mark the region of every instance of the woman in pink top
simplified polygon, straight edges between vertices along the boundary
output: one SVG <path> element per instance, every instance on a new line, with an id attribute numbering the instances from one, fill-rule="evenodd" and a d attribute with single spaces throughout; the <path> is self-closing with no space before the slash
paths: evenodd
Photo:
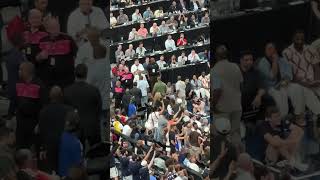
<path id="1" fill-rule="evenodd" d="M 138 35 L 144 38 L 146 38 L 148 33 L 148 30 L 145 28 L 143 23 L 140 24 L 140 29 L 138 31 Z"/>

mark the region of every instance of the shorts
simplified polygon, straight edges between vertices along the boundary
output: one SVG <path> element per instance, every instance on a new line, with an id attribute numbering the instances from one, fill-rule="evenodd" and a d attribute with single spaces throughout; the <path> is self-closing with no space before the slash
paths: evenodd
<path id="1" fill-rule="evenodd" d="M 115 178 L 119 176 L 118 169 L 116 167 L 112 167 L 111 169 L 110 167 L 110 178 Z"/>

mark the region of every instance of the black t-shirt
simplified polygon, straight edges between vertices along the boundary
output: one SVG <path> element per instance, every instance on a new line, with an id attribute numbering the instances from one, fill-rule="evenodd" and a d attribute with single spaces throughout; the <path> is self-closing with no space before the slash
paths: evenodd
<path id="1" fill-rule="evenodd" d="M 159 67 L 157 63 L 154 63 L 150 64 L 147 66 L 147 70 L 149 74 L 149 76 L 155 76 L 159 75 Z"/>
<path id="2" fill-rule="evenodd" d="M 198 139 L 200 136 L 200 134 L 196 131 L 192 131 L 189 135 L 190 140 L 189 141 L 191 145 L 196 147 L 200 147 L 200 145 L 198 141 Z"/>
<path id="3" fill-rule="evenodd" d="M 169 134 L 170 145 L 171 151 L 173 154 L 175 151 L 175 144 L 172 144 L 171 141 L 175 141 L 175 136 L 176 136 L 175 132 L 170 131 Z"/>
<path id="4" fill-rule="evenodd" d="M 260 79 L 259 74 L 257 71 L 252 68 L 252 69 L 246 72 L 244 72 L 242 71 L 243 78 L 244 80 L 241 87 L 242 97 L 242 107 L 245 109 L 249 107 L 251 107 L 251 103 L 252 103 L 256 95 L 258 90 L 262 87 Z"/>

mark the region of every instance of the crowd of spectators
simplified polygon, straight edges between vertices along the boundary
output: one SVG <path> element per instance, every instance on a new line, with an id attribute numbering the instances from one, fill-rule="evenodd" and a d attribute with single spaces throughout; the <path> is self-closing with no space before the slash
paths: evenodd
<path id="1" fill-rule="evenodd" d="M 92 0 L 79 0 L 78 4 L 73 4 L 76 8 L 69 12 L 67 21 L 62 25 L 59 19 L 66 18 L 50 12 L 48 5 L 48 0 L 33 0 L 33 6 L 27 11 L 27 16 L 23 16 L 21 12 L 12 12 L 12 7 L 5 7 L 0 11 L 5 25 L 1 35 L 4 46 L 1 50 L 7 79 L 6 96 L 9 101 L 8 114 L 1 119 L 0 136 L 0 179 L 19 179 L 23 180 L 32 179 L 87 179 L 86 160 L 86 154 L 87 150 L 107 139 L 103 123 L 107 122 L 107 104 L 109 93 L 107 55 L 107 49 L 101 36 L 103 30 L 108 28 L 109 24 L 104 12 L 101 8 L 94 6 Z M 65 26 L 67 30 L 61 30 L 61 26 Z"/>
<path id="2" fill-rule="evenodd" d="M 145 12 L 140 12 L 141 1 L 131 1 L 138 4 L 133 15 L 129 17 L 125 13 L 126 7 L 121 8 L 118 17 L 114 17 L 111 12 L 110 20 L 115 29 L 118 25 L 131 21 L 139 21 L 139 29 L 133 28 L 127 39 L 139 41 L 139 46 L 135 47 L 129 43 L 128 49 L 124 51 L 120 43 L 114 53 L 118 63 L 112 66 L 112 98 L 110 122 L 112 133 L 110 134 L 113 144 L 113 155 L 110 170 L 110 179 L 193 179 L 199 176 L 209 180 L 210 138 L 209 139 L 210 130 L 209 102 L 210 96 L 210 76 L 205 70 L 200 74 L 195 74 L 188 77 L 177 75 L 174 82 L 162 78 L 162 70 L 192 64 L 201 61 L 205 62 L 209 60 L 209 51 L 197 53 L 197 48 L 179 53 L 174 53 L 167 58 L 166 52 L 158 57 L 146 54 L 153 50 L 145 47 L 143 42 L 149 37 L 166 35 L 167 39 L 159 42 L 161 47 L 169 52 L 188 45 L 194 39 L 186 37 L 182 31 L 176 40 L 170 33 L 178 33 L 178 29 L 182 26 L 187 11 L 200 11 L 207 6 L 200 1 L 192 1 L 191 4 L 197 4 L 191 10 L 188 2 L 188 8 L 182 8 L 180 1 L 173 1 L 170 7 L 161 7 L 153 12 L 147 3 Z M 167 21 L 163 20 L 160 26 L 155 21 L 151 27 L 145 27 L 145 20 L 164 17 L 166 13 L 168 17 Z M 210 19 L 206 11 L 202 22 L 208 24 Z M 202 19 L 195 12 L 192 19 L 198 22 Z M 177 22 L 177 18 L 181 19 L 181 23 Z M 132 66 L 130 60 L 134 60 Z M 186 26 L 190 25 L 188 21 Z"/>
<path id="3" fill-rule="evenodd" d="M 318 171 L 314 166 L 316 160 L 312 157 L 319 154 L 319 91 L 319 52 L 315 46 L 307 44 L 305 38 L 305 33 L 298 29 L 293 35 L 292 42 L 289 46 L 281 51 L 274 42 L 265 43 L 264 57 L 255 57 L 254 51 L 247 50 L 242 52 L 239 65 L 229 58 L 228 47 L 221 45 L 215 48 L 215 63 L 211 71 L 211 87 L 213 91 L 211 108 L 213 112 L 214 121 L 213 126 L 213 140 L 212 149 L 213 159 L 211 171 L 213 178 L 256 179 L 274 179 L 266 167 L 273 167 L 281 170 L 288 168 L 287 175 L 292 174 Z M 252 158 L 265 164 L 264 171 L 254 170 Z M 312 144 L 312 148 L 307 148 Z"/>

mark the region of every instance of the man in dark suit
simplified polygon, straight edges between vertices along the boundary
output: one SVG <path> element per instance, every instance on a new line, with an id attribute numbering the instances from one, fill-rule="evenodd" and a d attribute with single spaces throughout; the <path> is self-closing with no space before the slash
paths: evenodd
<path id="1" fill-rule="evenodd" d="M 133 83 L 133 87 L 130 91 L 130 93 L 135 99 L 136 105 L 139 107 L 141 107 L 141 103 L 142 93 L 140 89 L 138 88 L 137 87 L 137 82 L 135 82 Z"/>
<path id="2" fill-rule="evenodd" d="M 65 89 L 65 103 L 72 106 L 78 111 L 80 118 L 81 140 L 84 145 L 86 140 L 88 140 L 90 146 L 100 142 L 101 141 L 100 132 L 100 120 L 102 109 L 102 103 L 101 96 L 99 90 L 95 87 L 87 83 L 86 81 L 88 69 L 85 64 L 80 64 L 76 66 L 75 72 L 76 82 L 70 86 Z"/>
<path id="3" fill-rule="evenodd" d="M 44 160 L 47 162 L 41 165 L 42 170 L 49 172 L 53 171 L 57 172 L 58 168 L 58 154 L 59 150 L 60 138 L 64 130 L 65 123 L 65 119 L 67 112 L 72 111 L 73 108 L 64 104 L 63 103 L 63 94 L 61 88 L 55 85 L 51 90 L 49 95 L 50 103 L 43 108 L 40 112 L 39 119 L 39 133 L 41 149 L 41 154 L 46 156 L 40 156 L 40 160 Z"/>

